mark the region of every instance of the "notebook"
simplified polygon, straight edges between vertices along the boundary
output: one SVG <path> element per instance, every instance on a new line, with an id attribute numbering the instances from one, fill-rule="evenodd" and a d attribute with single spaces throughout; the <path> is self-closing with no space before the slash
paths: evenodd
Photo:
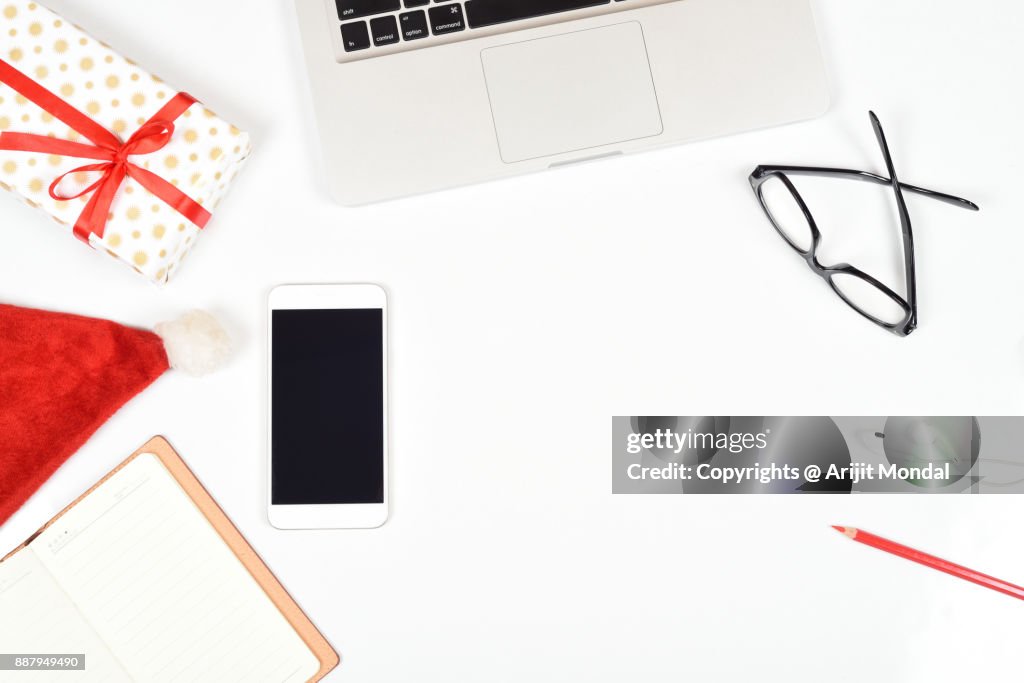
<path id="1" fill-rule="evenodd" d="M 3 680 L 115 683 L 231 683 L 294 683 L 319 680 L 338 664 L 339 657 L 267 568 L 167 442 L 156 437 L 0 562 L 0 646 L 5 654 L 85 654 L 85 671 L 3 671 Z"/>

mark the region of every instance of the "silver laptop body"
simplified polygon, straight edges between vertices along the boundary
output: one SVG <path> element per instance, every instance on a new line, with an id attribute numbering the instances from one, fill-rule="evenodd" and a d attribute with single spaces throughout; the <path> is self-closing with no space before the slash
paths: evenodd
<path id="1" fill-rule="evenodd" d="M 330 189 L 340 204 L 358 205 L 811 118 L 827 110 L 829 95 L 810 0 L 473 0 L 441 2 L 423 0 L 295 0 Z"/>

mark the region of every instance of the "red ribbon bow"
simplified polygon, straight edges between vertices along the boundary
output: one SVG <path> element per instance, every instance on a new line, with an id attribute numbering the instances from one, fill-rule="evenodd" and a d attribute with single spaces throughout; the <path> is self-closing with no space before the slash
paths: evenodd
<path id="1" fill-rule="evenodd" d="M 151 154 L 165 147 L 172 138 L 175 128 L 174 122 L 196 101 L 185 93 L 177 94 L 124 142 L 81 112 L 4 61 L 0 59 L 0 80 L 92 142 L 92 145 L 27 133 L 8 132 L 0 133 L 0 150 L 32 152 L 100 161 L 76 168 L 56 177 L 49 188 L 50 197 L 63 202 L 93 193 L 74 226 L 74 235 L 88 244 L 91 233 L 102 239 L 114 198 L 125 179 L 129 176 L 173 209 L 200 228 L 205 227 L 211 217 L 210 213 L 190 197 L 166 180 L 128 160 L 131 156 Z M 101 178 L 76 194 L 65 196 L 58 193 L 59 186 L 66 176 L 81 172 L 100 172 Z"/>

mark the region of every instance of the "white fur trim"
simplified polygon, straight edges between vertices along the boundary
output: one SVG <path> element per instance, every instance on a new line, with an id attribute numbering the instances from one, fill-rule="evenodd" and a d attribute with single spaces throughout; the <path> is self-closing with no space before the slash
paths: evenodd
<path id="1" fill-rule="evenodd" d="M 163 339 L 170 366 L 196 377 L 211 373 L 223 365 L 231 353 L 231 340 L 216 318 L 204 311 L 194 310 L 183 315 L 174 321 L 161 323 L 155 327 L 155 332 Z"/>

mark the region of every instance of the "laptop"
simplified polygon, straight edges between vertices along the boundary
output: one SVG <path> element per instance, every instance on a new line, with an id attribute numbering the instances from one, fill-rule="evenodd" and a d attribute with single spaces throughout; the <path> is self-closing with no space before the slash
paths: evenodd
<path id="1" fill-rule="evenodd" d="M 809 0 L 295 0 L 331 194 L 343 205 L 359 205 L 812 118 L 825 112 L 829 103 L 827 81 Z"/>

